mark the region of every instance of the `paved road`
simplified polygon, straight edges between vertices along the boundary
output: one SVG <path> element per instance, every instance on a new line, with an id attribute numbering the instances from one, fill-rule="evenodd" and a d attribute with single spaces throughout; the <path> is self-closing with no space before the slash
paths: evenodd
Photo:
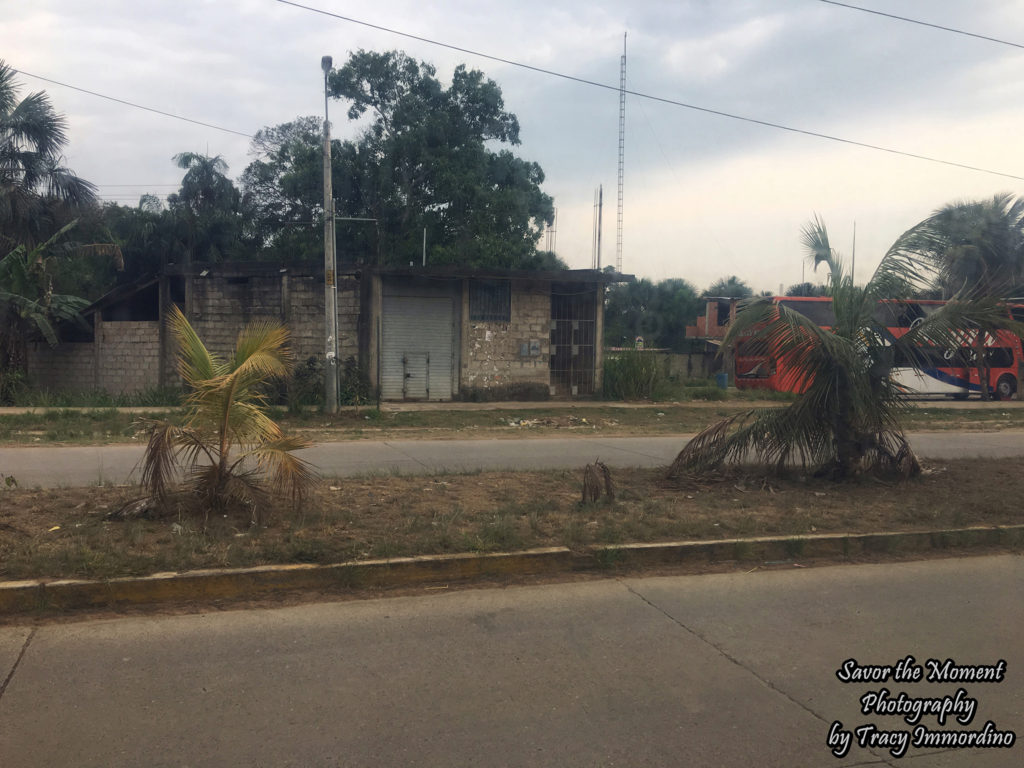
<path id="1" fill-rule="evenodd" d="M 353 441 L 320 444 L 302 452 L 327 478 L 373 473 L 421 474 L 448 471 L 465 471 L 481 469 L 558 469 L 580 467 L 599 458 L 614 467 L 664 466 L 674 458 L 689 436 L 663 436 L 646 438 L 582 438 L 534 439 Z M 0 472 L 14 476 L 22 487 L 54 487 L 127 482 L 142 455 L 142 445 L 115 445 L 108 446 L 0 448 Z M 910 433 L 911 443 L 921 456 L 933 458 L 992 457 L 1024 456 L 1024 431 Z"/>
<path id="2" fill-rule="evenodd" d="M 0 715 L 0 763 L 4 768 L 160 766 L 528 766 L 560 768 L 607 766 L 821 767 L 878 765 L 911 768 L 1006 768 L 1024 763 L 1024 744 L 1009 750 L 912 749 L 899 761 L 886 750 L 853 748 L 843 762 L 833 758 L 825 742 L 834 720 L 847 730 L 867 722 L 889 731 L 910 728 L 898 717 L 859 713 L 859 697 L 882 688 L 919 697 L 953 696 L 958 685 L 840 683 L 835 672 L 851 657 L 862 664 L 892 665 L 906 656 L 967 664 L 1007 663 L 1004 683 L 961 684 L 978 709 L 969 729 L 980 730 L 988 720 L 1024 735 L 1024 557 L 1009 555 L 909 563 L 559 584 L 186 616 L 131 618 L 39 627 L 0 627 Z M 941 728 L 933 715 L 920 721 L 932 730 Z"/>

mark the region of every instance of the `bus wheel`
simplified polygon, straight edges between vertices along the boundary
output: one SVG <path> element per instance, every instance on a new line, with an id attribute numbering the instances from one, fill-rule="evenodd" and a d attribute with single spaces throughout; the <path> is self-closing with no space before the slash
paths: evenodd
<path id="1" fill-rule="evenodd" d="M 1013 376 L 1005 373 L 998 381 L 995 390 L 996 398 L 1000 400 L 1010 400 L 1017 391 L 1017 383 Z"/>

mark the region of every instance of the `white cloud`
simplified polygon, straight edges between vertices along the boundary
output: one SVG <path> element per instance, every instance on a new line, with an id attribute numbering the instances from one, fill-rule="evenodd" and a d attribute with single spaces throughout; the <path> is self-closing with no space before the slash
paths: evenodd
<path id="1" fill-rule="evenodd" d="M 670 46 L 664 55 L 663 60 L 673 74 L 683 82 L 693 81 L 720 80 L 735 70 L 743 63 L 756 54 L 759 49 L 778 36 L 784 30 L 781 17 L 767 16 L 749 20 L 714 34 L 682 40 Z"/>

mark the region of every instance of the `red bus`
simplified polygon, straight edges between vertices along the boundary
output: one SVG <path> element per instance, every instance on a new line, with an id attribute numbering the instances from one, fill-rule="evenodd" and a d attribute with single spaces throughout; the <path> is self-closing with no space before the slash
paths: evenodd
<path id="1" fill-rule="evenodd" d="M 976 332 L 964 330 L 962 346 L 954 350 L 923 348 L 916 349 L 916 360 L 897 359 L 891 373 L 892 379 L 913 396 L 942 395 L 963 399 L 981 390 L 976 361 Z M 800 380 L 796 372 L 763 350 L 754 352 L 741 341 L 735 349 L 735 380 L 737 388 L 798 392 L 806 388 L 806 383 Z M 992 396 L 1001 399 L 1011 399 L 1017 391 L 1024 357 L 1020 337 L 1009 331 L 999 331 L 994 334 L 985 333 L 983 344 L 989 369 L 989 385 Z M 942 301 L 916 300 L 891 300 L 879 302 L 876 317 L 892 338 L 898 338 L 943 305 Z M 821 327 L 829 328 L 835 323 L 830 297 L 773 297 L 771 302 L 800 313 Z"/>

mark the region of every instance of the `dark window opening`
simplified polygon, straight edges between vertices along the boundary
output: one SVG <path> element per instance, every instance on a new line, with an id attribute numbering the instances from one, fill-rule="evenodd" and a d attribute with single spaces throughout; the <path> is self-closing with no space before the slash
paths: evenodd
<path id="1" fill-rule="evenodd" d="M 169 279 L 169 297 L 171 302 L 184 308 L 186 301 L 186 295 L 185 278 L 182 276 L 171 276 Z"/>
<path id="2" fill-rule="evenodd" d="M 150 285 L 125 298 L 102 309 L 102 319 L 106 322 L 133 321 L 159 321 L 159 284 L 155 282 Z"/>
<path id="3" fill-rule="evenodd" d="M 470 322 L 510 322 L 511 316 L 511 301 L 510 282 L 506 280 L 472 280 L 470 284 L 470 291 L 469 302 Z"/>

